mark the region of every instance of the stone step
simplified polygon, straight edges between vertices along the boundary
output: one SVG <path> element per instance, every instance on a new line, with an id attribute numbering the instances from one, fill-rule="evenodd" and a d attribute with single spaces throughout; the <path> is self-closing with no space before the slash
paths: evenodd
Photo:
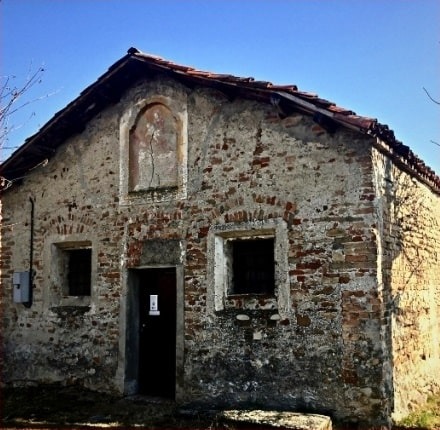
<path id="1" fill-rule="evenodd" d="M 332 430 L 332 423 L 330 417 L 324 415 L 296 413 L 297 412 L 275 411 L 251 410 L 225 410 L 220 413 L 219 417 L 226 421 L 262 426 L 286 429 L 301 430 Z"/>

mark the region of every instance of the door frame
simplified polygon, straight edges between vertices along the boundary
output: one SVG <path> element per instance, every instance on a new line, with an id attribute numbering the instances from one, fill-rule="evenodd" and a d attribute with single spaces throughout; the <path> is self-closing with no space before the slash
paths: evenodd
<path id="1" fill-rule="evenodd" d="M 138 370 L 139 368 L 139 327 L 140 323 L 139 306 L 139 276 L 138 271 L 146 269 L 152 269 L 175 268 L 176 274 L 176 355 L 175 394 L 175 400 L 178 401 L 182 399 L 184 394 L 183 387 L 184 339 L 184 286 L 183 265 L 161 265 L 155 264 L 139 266 L 127 270 L 126 306 L 125 307 L 125 328 L 124 333 L 125 337 L 124 348 L 125 352 L 124 361 L 124 386 L 123 390 L 125 394 L 137 394 L 139 390 L 138 382 L 139 378 Z"/>

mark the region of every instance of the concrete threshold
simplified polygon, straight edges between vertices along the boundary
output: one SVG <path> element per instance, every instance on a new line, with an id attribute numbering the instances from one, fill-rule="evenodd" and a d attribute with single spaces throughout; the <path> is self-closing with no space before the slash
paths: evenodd
<path id="1" fill-rule="evenodd" d="M 332 430 L 332 423 L 330 417 L 316 414 L 305 414 L 292 412 L 288 412 L 255 410 L 227 410 L 220 413 L 220 417 L 226 421 L 270 427 L 286 429 L 301 430 Z"/>

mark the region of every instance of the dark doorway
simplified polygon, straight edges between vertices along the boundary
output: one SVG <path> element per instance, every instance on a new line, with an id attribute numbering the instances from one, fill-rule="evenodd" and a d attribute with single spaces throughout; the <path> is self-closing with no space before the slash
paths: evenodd
<path id="1" fill-rule="evenodd" d="M 152 396 L 175 398 L 176 370 L 176 268 L 159 268 L 157 269 L 143 269 L 138 271 L 139 279 L 139 358 L 138 381 L 139 393 Z"/>

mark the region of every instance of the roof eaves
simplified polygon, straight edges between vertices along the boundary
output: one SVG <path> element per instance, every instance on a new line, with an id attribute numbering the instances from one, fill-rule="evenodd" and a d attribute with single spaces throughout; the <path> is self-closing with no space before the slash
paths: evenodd
<path id="1" fill-rule="evenodd" d="M 46 145 L 45 139 L 57 134 L 63 129 L 63 135 L 79 131 L 70 125 L 73 117 L 84 122 L 88 121 L 107 104 L 113 101 L 114 94 L 106 101 L 107 91 L 103 92 L 102 87 L 114 83 L 113 77 L 120 87 L 115 93 L 117 97 L 119 90 L 124 91 L 126 86 L 149 70 L 167 72 L 187 83 L 194 83 L 215 87 L 246 97 L 275 104 L 280 99 L 299 110 L 312 115 L 318 120 L 327 118 L 332 121 L 354 131 L 369 135 L 377 139 L 376 146 L 398 162 L 403 163 L 410 172 L 422 178 L 436 193 L 440 194 L 440 178 L 407 147 L 395 139 L 394 132 L 385 125 L 381 124 L 375 119 L 357 115 L 352 111 L 338 106 L 332 102 L 320 98 L 315 94 L 301 91 L 294 85 L 275 85 L 267 81 L 257 81 L 251 77 L 239 77 L 227 74 L 219 74 L 198 70 L 192 67 L 180 65 L 156 56 L 146 54 L 131 47 L 125 56 L 110 66 L 108 70 L 93 83 L 80 93 L 78 97 L 57 113 L 35 134 L 26 140 L 23 146 L 13 153 L 1 166 L 1 171 L 14 171 L 8 168 L 15 164 L 21 172 L 30 170 L 41 163 L 41 158 L 54 152 L 58 144 Z M 32 165 L 23 161 L 30 153 L 39 154 L 39 159 Z M 147 68 L 135 66 L 138 62 L 145 64 Z M 128 69 L 124 73 L 120 71 L 131 65 Z"/>
<path id="2" fill-rule="evenodd" d="M 52 154 L 56 151 L 56 147 L 52 147 L 43 144 L 42 140 L 52 131 L 57 128 L 62 128 L 67 126 L 63 124 L 71 123 L 65 118 L 75 114 L 75 110 L 90 114 L 91 117 L 96 111 L 95 101 L 93 96 L 97 94 L 97 89 L 103 86 L 110 78 L 118 73 L 127 63 L 132 55 L 127 54 L 113 65 L 93 83 L 84 89 L 75 99 L 62 109 L 54 114 L 54 116 L 46 123 L 42 127 L 38 132 L 26 139 L 24 144 L 11 154 L 11 155 L 1 166 L 1 172 L 8 171 L 11 165 L 17 160 L 29 153 L 34 153 L 39 152 L 41 156 L 43 151 L 34 151 L 35 147 L 45 148 L 44 152 L 48 155 Z M 22 175 L 23 166 L 17 174 Z M 39 164 L 42 160 L 38 160 L 35 164 Z"/>

